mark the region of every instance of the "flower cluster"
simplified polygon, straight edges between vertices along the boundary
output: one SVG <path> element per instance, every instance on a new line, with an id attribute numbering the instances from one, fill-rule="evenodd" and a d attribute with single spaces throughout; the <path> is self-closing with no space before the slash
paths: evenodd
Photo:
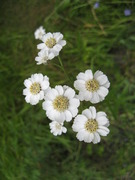
<path id="1" fill-rule="evenodd" d="M 109 91 L 108 89 L 110 85 L 110 83 L 106 75 L 102 72 L 98 70 L 93 74 L 91 69 L 84 72 L 80 72 L 77 76 L 73 84 L 75 89 L 79 92 L 77 95 L 74 89 L 66 85 L 57 85 L 53 88 L 50 86 L 49 79 L 46 75 L 44 77 L 41 73 L 37 74 L 38 73 L 34 74 L 29 78 L 24 81 L 25 89 L 23 90 L 23 94 L 25 97 L 26 102 L 32 104 L 30 105 L 35 105 L 39 103 L 39 101 L 43 100 L 42 105 L 43 110 L 45 110 L 47 118 L 51 120 L 49 124 L 51 132 L 54 136 L 60 135 L 67 132 L 67 128 L 63 126 L 65 122 L 71 122 L 74 117 L 74 121 L 72 127 L 73 131 L 77 133 L 76 137 L 79 141 L 83 141 L 87 143 L 93 142 L 95 144 L 100 142 L 100 136 L 107 136 L 109 132 L 108 125 L 109 127 L 109 121 L 105 112 L 101 111 L 97 112 L 95 106 L 90 106 L 89 108 L 82 111 L 82 114 L 78 114 L 79 111 L 80 101 L 88 101 L 93 104 L 99 103 L 99 102 L 104 100 L 107 95 Z M 59 55 L 60 50 L 66 45 L 66 41 L 63 40 L 63 36 L 60 32 L 54 33 L 49 33 L 45 34 L 45 31 L 42 26 L 35 31 L 35 38 L 44 41 L 36 47 L 41 50 L 36 58 L 37 64 L 45 63 L 49 60 L 53 59 L 54 57 Z"/>
<path id="2" fill-rule="evenodd" d="M 48 60 L 52 60 L 54 57 L 58 56 L 60 51 L 61 51 L 62 47 L 66 45 L 66 41 L 64 40 L 63 39 L 63 35 L 59 32 L 52 33 L 48 32 L 50 33 L 45 33 L 45 28 L 44 30 L 42 26 L 41 26 L 35 31 L 34 35 L 35 33 L 35 39 L 38 39 L 42 41 L 43 42 L 37 45 L 37 49 L 41 50 L 40 51 L 38 54 L 38 55 L 35 59 L 36 62 L 37 60 L 37 65 L 44 64 L 46 64 Z"/>

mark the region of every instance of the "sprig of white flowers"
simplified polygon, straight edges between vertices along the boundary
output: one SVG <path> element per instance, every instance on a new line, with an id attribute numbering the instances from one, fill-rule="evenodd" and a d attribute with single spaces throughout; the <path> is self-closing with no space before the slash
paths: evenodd
<path id="1" fill-rule="evenodd" d="M 37 60 L 37 65 L 44 64 L 46 64 L 48 60 L 52 60 L 55 57 L 59 55 L 59 53 L 63 47 L 64 46 L 66 45 L 66 41 L 64 40 L 63 39 L 63 35 L 59 32 L 52 33 L 48 32 L 50 33 L 45 33 L 45 28 L 44 30 L 42 26 L 41 26 L 35 31 L 34 36 L 35 34 L 35 39 L 38 39 L 42 41 L 44 43 L 41 43 L 37 45 L 37 49 L 41 50 L 40 51 L 38 54 L 38 55 L 35 59 L 36 62 Z"/>
<path id="2" fill-rule="evenodd" d="M 72 127 L 73 131 L 78 133 L 76 136 L 79 141 L 83 141 L 87 143 L 93 142 L 95 144 L 100 142 L 101 138 L 100 136 L 107 136 L 109 132 L 108 127 L 110 123 L 105 112 L 101 111 L 96 113 L 96 109 L 94 106 L 90 106 L 89 109 L 83 110 L 82 114 L 78 114 L 78 109 L 80 105 L 80 101 L 88 101 L 94 104 L 104 100 L 109 92 L 108 88 L 110 87 L 110 83 L 106 75 L 102 72 L 98 70 L 93 74 L 91 69 L 89 69 L 84 72 L 80 72 L 77 76 L 75 82 L 74 80 L 74 85 L 75 89 L 79 91 L 78 95 L 75 94 L 75 90 L 68 86 L 64 85 L 65 86 L 58 85 L 54 88 L 50 87 L 49 78 L 41 74 L 34 74 L 29 78 L 24 81 L 25 88 L 23 91 L 23 95 L 25 95 L 26 102 L 32 105 L 36 105 L 40 100 L 44 100 L 42 104 L 43 110 L 45 110 L 47 117 L 52 121 L 49 125 L 51 130 L 51 133 L 55 136 L 60 135 L 67 132 L 67 130 L 64 126 L 64 122 L 70 122 L 75 117 Z M 45 29 L 41 25 L 35 32 L 35 39 L 40 39 L 43 43 L 38 44 L 37 47 L 40 51 L 35 59 L 38 65 L 41 64 L 46 64 L 48 60 L 52 60 L 54 57 L 58 56 L 62 48 L 66 45 L 66 41 L 63 40 L 63 36 L 60 32 L 54 33 L 45 33 Z M 63 69 L 63 63 L 62 66 Z"/>

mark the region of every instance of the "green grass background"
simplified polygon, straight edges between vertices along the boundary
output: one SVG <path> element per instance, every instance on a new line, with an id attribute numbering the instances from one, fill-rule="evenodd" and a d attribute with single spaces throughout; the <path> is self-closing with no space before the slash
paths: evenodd
<path id="1" fill-rule="evenodd" d="M 72 180 L 114 180 L 120 179 L 125 180 L 135 179 L 135 92 L 135 14 L 135 0 L 101 0 L 99 9 L 93 9 L 93 4 L 97 1 L 83 0 L 1 0 L 0 3 L 0 92 L 0 180 Z M 105 111 L 108 115 L 110 122 L 110 133 L 108 137 L 102 138 L 101 143 L 96 145 L 90 144 L 86 144 L 77 140 L 71 128 L 72 122 L 67 124 L 68 130 L 67 134 L 55 138 L 50 132 L 48 124 L 50 120 L 46 118 L 45 113 L 42 109 L 42 103 L 32 106 L 26 103 L 22 94 L 24 86 L 23 81 L 34 73 L 42 73 L 49 76 L 52 87 L 59 84 L 66 84 L 72 87 L 77 74 L 91 68 L 93 72 L 99 69 L 107 75 L 111 83 L 110 92 L 106 99 L 102 102 L 95 105 L 98 111 Z M 36 45 L 41 42 L 34 39 L 34 31 L 42 24 L 47 32 L 60 32 L 64 34 L 67 44 L 60 53 L 65 68 L 72 80 L 72 84 L 64 75 L 62 69 L 58 68 L 59 62 L 56 57 L 45 66 L 43 65 L 37 66 L 34 59 L 38 52 Z M 131 16 L 125 17 L 124 13 L 125 7 L 132 10 Z M 92 104 L 84 102 L 80 108 L 80 112 Z"/>

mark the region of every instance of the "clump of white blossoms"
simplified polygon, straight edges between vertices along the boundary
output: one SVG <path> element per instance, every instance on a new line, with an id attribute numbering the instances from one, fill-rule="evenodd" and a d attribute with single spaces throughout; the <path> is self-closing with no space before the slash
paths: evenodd
<path id="1" fill-rule="evenodd" d="M 77 115 L 75 119 L 72 127 L 74 132 L 77 132 L 77 134 L 76 136 L 79 141 L 83 141 L 87 143 L 89 143 L 93 142 L 95 144 L 99 143 L 101 140 L 100 136 L 107 136 L 110 131 L 109 130 L 107 127 L 109 126 L 109 119 L 108 121 L 106 113 L 102 112 L 96 112 L 96 111 L 95 107 L 91 106 L 90 105 L 89 109 L 85 109 L 82 113 L 81 115 Z"/>
<path id="2" fill-rule="evenodd" d="M 109 83 L 107 76 L 100 71 L 96 71 L 93 76 L 93 74 L 91 70 L 86 70 L 85 73 L 79 73 L 76 78 L 78 79 L 74 82 L 74 87 L 78 90 L 79 90 L 78 98 L 82 101 L 84 100 L 86 101 L 90 101 L 92 103 L 97 103 L 104 100 L 107 95 L 109 91 L 108 89 L 110 85 L 110 81 Z"/>
<path id="3" fill-rule="evenodd" d="M 66 86 L 62 86 L 58 85 L 60 86 L 54 86 L 56 87 L 51 89 L 46 93 L 45 97 L 45 101 L 43 103 L 43 109 L 46 110 L 46 114 L 49 119 L 56 121 L 60 123 L 66 121 L 68 122 L 72 120 L 72 118 L 76 116 L 78 112 L 78 108 L 80 104 L 80 100 L 75 97 L 75 91 L 71 88 Z"/>
<path id="4" fill-rule="evenodd" d="M 36 105 L 39 101 L 44 99 L 45 94 L 49 87 L 49 78 L 47 76 L 43 76 L 40 72 L 39 74 L 35 74 L 31 75 L 31 77 L 25 80 L 24 83 L 25 87 L 26 87 L 23 91 L 23 95 L 27 96 L 25 98 L 26 102 L 31 104 L 32 105 Z"/>
<path id="5" fill-rule="evenodd" d="M 54 88 L 50 87 L 49 79 L 47 76 L 43 76 L 41 73 L 37 74 L 34 74 L 29 78 L 24 81 L 25 89 L 23 90 L 23 94 L 27 103 L 34 105 L 38 104 L 40 100 L 43 100 L 42 107 L 46 112 L 46 115 L 51 122 L 49 123 L 50 131 L 54 136 L 62 135 L 62 134 L 67 132 L 67 128 L 64 127 L 64 123 L 72 121 L 75 117 L 72 127 L 73 131 L 78 133 L 76 136 L 79 141 L 83 141 L 87 143 L 92 143 L 96 144 L 100 142 L 101 138 L 100 136 L 108 136 L 109 132 L 108 126 L 110 125 L 106 113 L 102 111 L 96 112 L 95 107 L 91 106 L 89 108 L 82 111 L 82 114 L 78 114 L 80 103 L 80 101 L 88 101 L 92 103 L 98 103 L 101 101 L 103 101 L 109 92 L 108 88 L 110 87 L 110 83 L 106 75 L 102 72 L 98 70 L 93 74 L 91 70 L 86 70 L 85 73 L 81 72 L 78 74 L 74 83 L 74 87 L 79 91 L 78 95 L 75 94 L 75 90 L 68 86 L 56 85 Z M 45 33 L 45 29 L 41 26 L 34 32 L 35 39 L 39 39 L 43 42 L 39 44 L 38 43 L 37 47 L 40 51 L 35 59 L 38 65 L 43 64 L 47 64 L 47 61 L 51 60 L 57 56 L 58 56 L 63 47 L 66 45 L 66 41 L 63 40 L 63 36 L 60 32 L 52 33 Z M 60 67 L 63 71 L 67 78 L 70 80 L 64 68 L 62 61 L 59 56 Z"/>
<path id="6" fill-rule="evenodd" d="M 54 57 L 59 55 L 60 50 L 61 52 L 62 47 L 66 45 L 66 41 L 64 39 L 63 41 L 63 36 L 60 32 L 52 33 L 48 32 L 50 33 L 47 33 L 43 36 L 41 40 L 44 42 L 37 45 L 38 50 L 39 49 L 43 49 L 54 55 Z"/>
<path id="7" fill-rule="evenodd" d="M 54 136 L 61 135 L 62 133 L 66 133 L 67 131 L 67 127 L 66 129 L 63 125 L 63 123 L 60 123 L 56 121 L 53 121 L 50 123 L 49 124 L 51 131 L 51 132 Z"/>
<path id="8" fill-rule="evenodd" d="M 38 39 L 42 40 L 43 43 L 38 44 L 37 47 L 37 48 L 41 50 L 38 54 L 38 55 L 35 59 L 36 62 L 37 60 L 37 65 L 44 64 L 46 64 L 48 60 L 51 60 L 55 57 L 59 55 L 59 53 L 63 47 L 64 46 L 66 45 L 66 41 L 64 39 L 63 41 L 63 36 L 60 32 L 52 33 L 48 32 L 50 33 L 45 33 L 45 31 L 42 26 L 36 30 L 35 33 L 35 38 Z"/>
<path id="9" fill-rule="evenodd" d="M 35 39 L 37 39 L 41 40 L 43 35 L 45 34 L 45 28 L 44 30 L 43 26 L 41 26 L 37 29 L 36 30 L 34 33 Z"/>

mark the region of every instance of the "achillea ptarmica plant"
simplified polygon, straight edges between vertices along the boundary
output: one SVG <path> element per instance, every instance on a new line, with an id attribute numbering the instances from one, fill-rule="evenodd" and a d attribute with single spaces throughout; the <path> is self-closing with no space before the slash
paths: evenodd
<path id="1" fill-rule="evenodd" d="M 77 96 L 74 89 L 66 85 L 56 85 L 55 87 L 51 87 L 50 85 L 48 76 L 46 74 L 45 76 L 40 73 L 32 74 L 30 78 L 29 78 L 24 81 L 25 89 L 23 90 L 23 94 L 27 103 L 34 105 L 38 104 L 42 99 L 42 107 L 44 111 L 45 109 L 46 115 L 51 122 L 49 123 L 50 131 L 54 136 L 65 134 L 67 132 L 67 128 L 64 125 L 65 121 L 67 123 L 72 121 L 74 117 L 72 128 L 72 130 L 78 134 L 76 136 L 79 141 L 83 141 L 87 143 L 91 143 L 96 144 L 101 141 L 101 136 L 107 136 L 110 132 L 108 128 L 110 124 L 108 119 L 106 113 L 102 111 L 96 112 L 96 108 L 94 106 L 90 106 L 89 109 L 82 110 L 82 114 L 78 114 L 79 111 L 80 101 L 87 101 L 94 104 L 104 100 L 109 92 L 110 83 L 107 76 L 103 72 L 98 70 L 93 74 L 91 69 L 89 69 L 84 72 L 80 72 L 77 76 L 75 81 L 73 82 L 75 89 L 79 91 Z M 63 40 L 63 36 L 60 32 L 54 33 L 45 33 L 45 29 L 41 26 L 36 30 L 34 35 L 36 39 L 42 40 L 43 43 L 38 44 L 37 47 L 40 51 L 35 59 L 38 65 L 43 64 L 47 64 L 47 61 L 51 60 L 57 56 L 61 67 L 66 76 L 70 80 L 61 60 L 59 54 L 62 49 L 66 44 L 66 40 Z M 83 108 L 83 103 L 80 107 Z"/>

